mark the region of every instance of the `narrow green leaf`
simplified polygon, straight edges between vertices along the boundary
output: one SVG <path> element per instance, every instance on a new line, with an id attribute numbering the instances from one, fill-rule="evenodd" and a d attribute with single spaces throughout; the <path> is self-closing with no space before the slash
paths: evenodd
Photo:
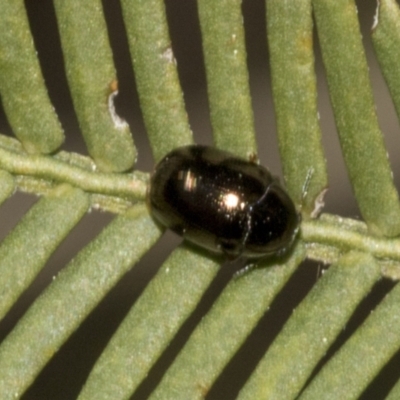
<path id="1" fill-rule="evenodd" d="M 311 11 L 311 0 L 304 0 L 293 2 L 289 2 L 277 0 L 267 0 L 266 4 L 267 8 L 267 28 L 272 78 L 272 86 L 278 132 L 279 146 L 283 166 L 283 170 L 286 186 L 293 200 L 298 204 L 303 204 L 302 211 L 305 215 L 310 214 L 316 207 L 315 203 L 318 197 L 327 186 L 327 176 L 326 165 L 321 142 L 321 133 L 318 120 L 316 78 L 314 68 L 313 39 L 313 27 Z M 304 187 L 308 184 L 306 197 L 304 199 Z"/>
<path id="2" fill-rule="evenodd" d="M 88 245 L 61 271 L 54 281 L 34 303 L 0 346 L 0 392 L 3 399 L 13 399 L 22 395 L 45 365 L 103 297 L 128 270 L 133 266 L 158 238 L 160 233 L 151 219 L 144 205 L 137 205 L 123 215 L 117 217 Z"/>
<path id="3" fill-rule="evenodd" d="M 362 215 L 371 231 L 388 236 L 396 236 L 400 234 L 400 205 L 382 136 L 379 128 L 369 80 L 368 69 L 361 39 L 356 7 L 353 0 L 313 0 L 314 10 L 325 69 L 327 76 L 333 110 L 345 161 L 356 198 Z"/>
<path id="4" fill-rule="evenodd" d="M 286 264 L 255 269 L 231 281 L 214 304 L 210 311 L 196 328 L 181 352 L 164 376 L 160 384 L 152 394 L 151 399 L 203 399 L 215 380 L 252 330 L 303 258 L 304 252 L 302 246 L 298 246 L 291 258 Z"/>
<path id="5" fill-rule="evenodd" d="M 136 160 L 136 152 L 128 124 L 115 115 L 113 97 L 118 89 L 112 54 L 107 34 L 107 29 L 100 0 L 87 0 L 83 2 L 79 0 L 55 0 L 54 4 L 59 28 L 67 76 L 74 105 L 80 125 L 89 153 L 93 158 L 100 169 L 106 172 L 120 172 L 131 168 Z"/>
<path id="6" fill-rule="evenodd" d="M 182 324 L 195 307 L 218 270 L 218 263 L 205 256 L 195 254 L 192 250 L 184 248 L 178 248 L 168 259 L 133 307 L 103 353 L 93 370 L 78 399 L 106 399 L 115 400 L 128 398 L 147 375 L 150 368 L 170 342 Z"/>
<path id="7" fill-rule="evenodd" d="M 14 192 L 15 188 L 15 182 L 13 177 L 7 172 L 3 170 L 0 170 L 0 204 L 1 204 Z"/>
<path id="8" fill-rule="evenodd" d="M 19 138 L 29 153 L 49 153 L 54 151 L 62 144 L 64 137 L 61 126 L 50 102 L 40 68 L 29 27 L 29 25 L 23 0 L 1 0 L 0 5 L 0 91 L 3 106 L 15 135 Z"/>
<path id="9" fill-rule="evenodd" d="M 395 385 L 392 389 L 388 395 L 385 399 L 386 400 L 396 400 L 400 399 L 400 380 L 398 380 Z"/>
<path id="10" fill-rule="evenodd" d="M 398 311 L 400 302 L 400 287 L 398 283 L 392 290 L 374 310 L 363 324 L 348 340 L 323 368 L 306 389 L 300 397 L 301 400 L 320 399 L 354 399 L 358 398 L 375 376 L 380 372 L 383 367 L 400 348 L 400 315 Z"/>
<path id="11" fill-rule="evenodd" d="M 179 83 L 175 59 L 169 36 L 164 4 L 164 0 L 122 0 L 121 2 L 131 55 L 145 124 L 155 160 L 159 161 L 168 152 L 175 148 L 192 142 L 192 135 L 183 101 L 183 94 Z"/>
<path id="12" fill-rule="evenodd" d="M 373 28 L 372 39 L 376 55 L 386 81 L 399 118 L 400 118 L 400 77 L 398 65 L 400 57 L 400 10 L 396 0 L 379 0 L 375 23 Z"/>
<path id="13" fill-rule="evenodd" d="M 254 122 L 250 94 L 243 24 L 243 17 L 241 11 L 241 0 L 198 0 L 198 8 L 207 78 L 208 95 L 209 99 L 214 141 L 216 146 L 245 158 L 257 153 L 255 138 Z"/>
<path id="14" fill-rule="evenodd" d="M 55 188 L 48 196 L 44 197 L 35 204 L 0 245 L 0 301 L 0 321 L 20 295 L 30 284 L 43 267 L 51 255 L 70 231 L 81 219 L 89 207 L 89 200 L 87 195 L 79 189 L 64 184 Z"/>
<path id="15" fill-rule="evenodd" d="M 337 336 L 342 330 L 358 304 L 369 291 L 374 283 L 380 278 L 380 269 L 371 255 L 357 252 L 351 252 L 344 256 L 337 265 L 331 266 L 303 301 L 294 311 L 292 316 L 286 324 L 240 393 L 238 399 L 295 399 L 316 365 L 325 354 Z"/>

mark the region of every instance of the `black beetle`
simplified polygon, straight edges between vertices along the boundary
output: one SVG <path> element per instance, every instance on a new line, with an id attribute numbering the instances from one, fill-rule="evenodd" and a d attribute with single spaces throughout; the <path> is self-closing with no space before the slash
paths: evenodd
<path id="1" fill-rule="evenodd" d="M 212 147 L 196 145 L 190 145 L 173 150 L 158 163 L 151 178 L 148 194 L 148 203 L 154 218 L 166 227 L 181 235 L 189 241 L 214 252 L 226 254 L 230 259 L 242 256 L 249 258 L 257 258 L 269 255 L 278 255 L 285 252 L 290 246 L 298 232 L 300 218 L 291 199 L 276 179 L 263 167 L 255 163 L 241 159 L 231 154 Z"/>

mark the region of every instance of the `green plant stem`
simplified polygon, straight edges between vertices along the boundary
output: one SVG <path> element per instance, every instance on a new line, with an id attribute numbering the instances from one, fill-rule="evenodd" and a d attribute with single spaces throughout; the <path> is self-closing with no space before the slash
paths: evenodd
<path id="1" fill-rule="evenodd" d="M 389 259 L 400 262 L 400 239 L 386 239 L 379 236 L 374 236 L 369 234 L 365 224 L 360 222 L 335 216 L 326 215 L 322 215 L 320 220 L 303 222 L 301 236 L 306 243 L 316 243 L 330 247 L 335 247 L 340 255 L 351 250 L 357 250 L 368 253 L 379 259 Z M 324 259 L 324 254 L 321 250 L 315 259 L 321 261 L 328 263 L 336 260 L 328 259 Z"/>
<path id="2" fill-rule="evenodd" d="M 47 156 L 22 154 L 12 151 L 0 146 L 0 167 L 15 175 L 19 175 L 30 176 L 36 178 L 38 182 L 39 194 L 43 179 L 49 182 L 65 182 L 81 188 L 86 191 L 94 193 L 98 193 L 106 195 L 123 197 L 132 200 L 141 200 L 145 199 L 147 174 L 136 173 L 129 175 L 105 173 L 101 173 L 95 172 L 95 168 L 91 171 L 86 168 L 62 161 L 62 158 L 66 158 L 64 154 L 59 158 Z M 78 163 L 82 157 L 77 156 Z"/>
<path id="3" fill-rule="evenodd" d="M 90 158 L 84 157 L 73 153 L 61 152 L 53 157 L 27 154 L 17 141 L 0 135 L 0 168 L 16 176 L 16 183 L 18 188 L 38 194 L 47 193 L 57 184 L 61 182 L 66 182 L 90 193 L 91 206 L 116 213 L 122 213 L 135 202 L 145 200 L 149 175 L 136 171 L 132 174 L 108 174 L 96 172 L 94 165 Z M 302 222 L 301 236 L 307 245 L 307 253 L 310 258 L 327 263 L 335 262 L 346 252 L 352 249 L 370 253 L 378 259 L 400 262 L 400 240 L 383 238 L 369 233 L 365 224 L 357 221 L 336 216 L 323 215 L 321 218 Z M 397 267 L 387 274 L 395 279 L 398 274 Z M 5 185 L 6 193 L 10 194 L 13 188 Z M 11 185 L 10 176 L 6 175 L 8 179 L 8 185 Z"/>
<path id="4" fill-rule="evenodd" d="M 247 65 L 243 24 L 243 18 L 241 10 L 242 0 L 199 0 L 197 4 L 202 34 L 202 42 L 206 68 L 208 95 L 209 99 L 214 142 L 217 147 L 246 158 L 257 153 L 255 140 L 254 119 L 251 103 Z"/>
<path id="5" fill-rule="evenodd" d="M 14 399 L 21 396 L 41 370 L 67 339 L 78 327 L 86 317 L 113 286 L 149 249 L 159 236 L 160 232 L 150 218 L 144 205 L 133 206 L 127 213 L 116 218 L 62 270 L 51 284 L 33 304 L 0 346 L 0 392 L 3 399 Z"/>

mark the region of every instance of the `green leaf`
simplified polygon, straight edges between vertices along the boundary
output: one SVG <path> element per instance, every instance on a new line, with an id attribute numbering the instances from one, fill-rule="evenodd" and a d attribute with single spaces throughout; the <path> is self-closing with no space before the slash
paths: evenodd
<path id="1" fill-rule="evenodd" d="M 181 352 L 164 376 L 160 384 L 152 394 L 151 399 L 202 399 L 228 362 L 245 340 L 286 282 L 304 257 L 303 249 L 300 245 L 287 264 L 271 266 L 267 264 L 231 281 L 219 297 L 209 312 L 198 325 Z"/>
<path id="2" fill-rule="evenodd" d="M 244 39 L 243 18 L 241 12 L 241 0 L 230 1 L 226 0 L 215 1 L 211 0 L 199 0 L 198 8 L 202 37 L 203 48 L 207 77 L 208 92 L 214 141 L 217 147 L 227 150 L 244 158 L 248 158 L 257 153 L 256 149 L 253 112 L 252 114 L 248 72 L 246 64 L 246 53 Z"/>
<path id="3" fill-rule="evenodd" d="M 358 398 L 370 382 L 400 348 L 400 339 L 398 334 L 400 327 L 400 316 L 398 309 L 400 298 L 400 287 L 398 283 L 374 310 L 363 324 L 348 340 L 318 374 L 300 397 L 301 400 L 316 399 Z"/>
<path id="4" fill-rule="evenodd" d="M 23 0 L 5 0 L 0 2 L 0 93 L 6 114 L 15 134 L 29 153 L 49 153 L 54 151 L 65 141 L 61 126 L 47 93 L 31 35 Z"/>
<path id="5" fill-rule="evenodd" d="M 83 192 L 68 185 L 64 184 L 56 188 L 32 207 L 16 227 L 0 245 L 0 287 L 2 288 L 0 296 L 0 321 L 20 295 L 30 284 L 43 267 L 51 255 L 62 241 L 88 210 L 89 204 L 88 196 Z"/>
<path id="6" fill-rule="evenodd" d="M 239 399 L 295 398 L 319 361 L 325 354 L 345 325 L 359 303 L 369 291 L 374 283 L 380 278 L 380 271 L 376 262 L 370 255 L 357 252 L 350 252 L 329 268 L 307 296 L 293 312 L 291 317 L 265 355 L 240 393 Z M 340 302 L 340 308 L 336 307 Z"/>
<path id="7" fill-rule="evenodd" d="M 267 44 L 262 26 L 263 45 L 269 45 L 273 96 L 282 164 L 287 188 L 303 217 L 299 237 L 285 256 L 259 261 L 231 279 L 196 326 L 156 386 L 148 388 L 151 398 L 200 399 L 223 381 L 243 344 L 293 275 L 299 263 L 306 258 L 332 265 L 299 303 L 263 356 L 257 348 L 259 363 L 242 388 L 235 382 L 240 398 L 358 398 L 399 349 L 399 284 L 394 287 L 332 357 L 325 359 L 333 343 L 371 288 L 381 277 L 400 280 L 400 207 L 375 110 L 354 0 L 300 0 L 296 2 L 266 1 Z M 0 95 L 11 128 L 17 139 L 0 134 L 0 204 L 18 190 L 41 196 L 0 244 L 0 316 L 13 319 L 13 307 L 67 235 L 75 235 L 73 228 L 85 213 L 95 209 L 116 213 L 115 219 L 71 260 L 35 300 L 0 345 L 0 398 L 20 398 L 56 353 L 120 279 L 149 251 L 161 234 L 145 204 L 150 174 L 142 171 L 123 172 L 132 167 L 136 155 L 131 134 L 116 113 L 113 101 L 118 89 L 110 42 L 101 0 L 54 2 L 69 88 L 89 156 L 58 150 L 63 138 L 58 118 L 47 94 L 22 0 L 4 0 L 0 5 Z M 187 320 L 198 307 L 219 270 L 223 259 L 185 244 L 173 251 L 133 304 L 88 375 L 79 399 L 125 399 L 138 394 L 149 381 Z M 193 142 L 170 35 L 170 4 L 159 0 L 121 0 L 122 14 L 145 126 L 156 162 L 172 149 Z M 217 146 L 247 158 L 255 152 L 256 144 L 245 45 L 245 28 L 240 1 L 199 0 L 197 4 L 207 79 L 211 121 Z M 349 176 L 364 221 L 324 213 L 315 219 L 323 203 L 322 198 L 328 182 L 317 109 L 317 84 L 314 69 L 313 16 L 316 23 L 336 123 Z M 399 7 L 391 0 L 381 0 L 373 36 L 375 51 L 397 108 Z M 400 384 L 395 384 L 388 398 L 398 398 Z M 314 378 L 313 373 L 321 361 L 325 363 Z"/>
<path id="8" fill-rule="evenodd" d="M 400 205 L 397 191 L 393 183 L 393 178 L 382 136 L 378 123 L 369 80 L 368 69 L 360 33 L 356 7 L 353 1 L 345 0 L 338 0 L 333 2 L 329 0 L 313 0 L 313 5 L 320 44 L 328 81 L 330 95 L 344 158 L 356 198 L 362 215 L 372 232 L 389 236 L 396 236 L 400 234 Z"/>
<path id="9" fill-rule="evenodd" d="M 17 325 L 0 346 L 0 393 L 19 397 L 33 381 L 35 377 L 89 313 L 115 284 L 140 258 L 151 246 L 159 236 L 159 232 L 152 222 L 143 206 L 139 205 L 134 207 L 126 213 L 118 217 L 108 226 L 65 267 L 41 296 L 36 300 Z"/>
<path id="10" fill-rule="evenodd" d="M 316 78 L 314 68 L 313 39 L 313 31 L 311 9 L 311 0 L 303 0 L 295 2 L 284 2 L 277 0 L 268 0 L 267 5 L 267 25 L 268 39 L 271 61 L 272 85 L 277 122 L 279 145 L 285 181 L 288 191 L 297 204 L 303 204 L 302 213 L 307 216 L 315 210 L 319 212 L 316 202 L 328 185 L 327 178 L 326 164 L 322 148 L 321 137 L 317 107 L 317 97 Z"/>
<path id="11" fill-rule="evenodd" d="M 179 248 L 170 256 L 156 276 L 149 284 L 145 291 L 133 307 L 113 337 L 92 371 L 87 382 L 78 399 L 111 399 L 115 400 L 128 398 L 146 376 L 152 366 L 168 345 L 182 324 L 194 309 L 219 269 L 219 263 L 203 255 L 198 255 L 191 249 Z"/>
<path id="12" fill-rule="evenodd" d="M 164 2 L 160 0 L 122 0 L 121 2 L 132 60 L 145 124 L 155 160 L 158 161 L 172 149 L 192 142 L 192 134 L 189 124 L 183 100 L 183 94 L 179 83 L 176 62 L 168 31 Z"/>
<path id="13" fill-rule="evenodd" d="M 90 154 L 100 169 L 106 172 L 121 172 L 131 168 L 136 160 L 136 152 L 128 124 L 115 116 L 113 121 L 114 105 L 112 96 L 117 93 L 118 87 L 111 50 L 108 40 L 105 20 L 103 15 L 101 1 L 97 0 L 88 0 L 84 2 L 77 0 L 66 1 L 60 0 L 54 2 L 64 55 L 65 65 L 70 88 L 83 136 Z"/>
<path id="14" fill-rule="evenodd" d="M 400 78 L 398 70 L 398 62 L 400 54 L 400 10 L 396 1 L 390 0 L 379 0 L 375 23 L 373 27 L 372 40 L 377 58 L 388 86 L 398 117 L 400 114 Z"/>

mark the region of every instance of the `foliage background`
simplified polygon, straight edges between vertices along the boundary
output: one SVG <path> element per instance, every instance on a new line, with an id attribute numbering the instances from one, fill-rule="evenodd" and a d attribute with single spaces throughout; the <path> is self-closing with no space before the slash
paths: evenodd
<path id="1" fill-rule="evenodd" d="M 69 399 L 76 397 L 99 353 L 165 257 L 179 241 L 167 233 L 153 252 L 145 257 L 109 294 L 49 363 L 23 398 L 30 399 L 56 398 Z M 211 144 L 211 126 L 208 113 L 206 86 L 195 0 L 176 1 L 166 0 L 172 41 L 190 122 L 197 143 Z M 244 0 L 243 6 L 252 96 L 261 162 L 276 174 L 280 174 L 271 91 L 265 30 L 265 5 L 263 0 Z M 242 385 L 271 341 L 295 307 L 315 282 L 321 271 L 321 265 L 307 263 L 298 270 L 276 300 L 271 313 L 264 317 L 248 341 L 208 395 L 210 399 L 232 398 Z M 81 139 L 66 80 L 53 6 L 51 0 L 26 0 L 32 30 L 49 93 L 66 133 L 65 150 L 85 153 L 85 147 Z M 117 99 L 118 113 L 129 122 L 139 151 L 138 169 L 150 172 L 153 165 L 138 102 L 132 68 L 118 1 L 103 0 L 106 17 L 118 75 L 120 94 Z M 338 143 L 320 56 L 317 48 L 318 97 L 324 143 L 328 164 L 330 190 L 327 195 L 325 211 L 354 218 L 359 215 L 346 173 Z M 83 219 L 57 250 L 31 287 L 23 295 L 0 325 L 0 340 L 5 337 L 31 303 L 62 267 L 113 218 L 109 214 L 93 212 Z M 398 121 L 371 47 L 370 32 L 376 4 L 374 0 L 361 0 L 357 3 L 370 70 L 380 125 L 383 131 L 395 174 L 396 186 L 400 188 L 399 163 Z M 136 394 L 135 399 L 144 398 L 159 379 L 193 328 L 232 275 L 232 270 L 224 268 L 203 300 L 202 308 L 191 317 L 173 344 L 166 352 Z M 0 240 L 15 225 L 36 199 L 32 196 L 17 194 L 0 208 L 1 231 Z M 374 305 L 379 302 L 392 283 L 386 280 L 381 282 L 357 311 L 340 339 L 345 340 Z M 383 383 L 392 386 L 400 356 L 397 356 L 383 372 L 380 379 L 365 393 L 364 398 L 382 398 Z M 0 119 L 0 133 L 12 133 L 2 113 Z"/>

